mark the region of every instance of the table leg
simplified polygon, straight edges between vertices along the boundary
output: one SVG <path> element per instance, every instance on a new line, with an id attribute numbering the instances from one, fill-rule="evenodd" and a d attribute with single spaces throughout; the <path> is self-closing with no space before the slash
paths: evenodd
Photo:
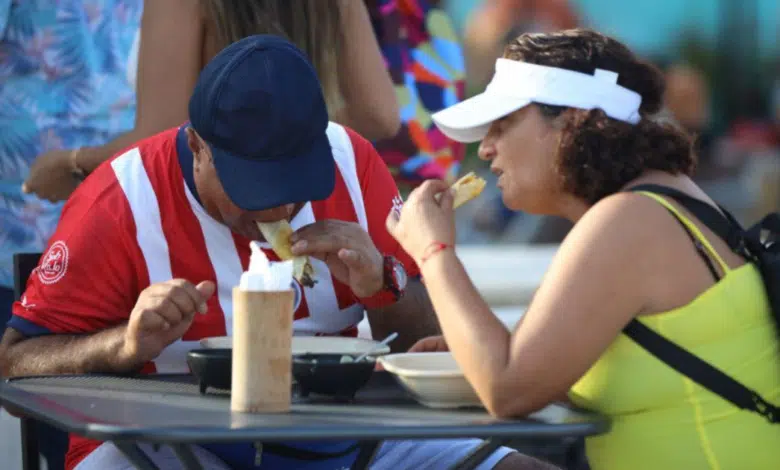
<path id="1" fill-rule="evenodd" d="M 170 444 L 170 445 L 179 459 L 182 463 L 184 468 L 188 470 L 204 470 L 203 466 L 200 463 L 189 445 L 183 444 Z"/>
<path id="2" fill-rule="evenodd" d="M 350 470 L 367 470 L 374 458 L 382 442 L 376 441 L 374 442 L 370 441 L 361 443 L 360 451 Z"/>
<path id="3" fill-rule="evenodd" d="M 35 422 L 30 418 L 22 417 L 20 420 L 20 426 L 22 442 L 22 462 L 24 470 L 40 470 L 40 453 L 38 443 L 38 427 Z"/>
<path id="4" fill-rule="evenodd" d="M 153 462 L 139 447 L 137 443 L 131 442 L 112 442 L 137 470 L 160 470 Z"/>
<path id="5" fill-rule="evenodd" d="M 459 462 L 454 465 L 450 470 L 473 470 L 500 447 L 506 444 L 511 440 L 505 439 L 492 438 L 485 440 L 473 451 Z"/>

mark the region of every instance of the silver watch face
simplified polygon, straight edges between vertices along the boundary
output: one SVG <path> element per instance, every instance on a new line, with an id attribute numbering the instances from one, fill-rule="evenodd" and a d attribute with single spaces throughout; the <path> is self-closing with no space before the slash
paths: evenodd
<path id="1" fill-rule="evenodd" d="M 408 279 L 407 274 L 403 266 L 400 262 L 396 262 L 393 267 L 393 271 L 399 290 L 404 291 L 407 285 Z"/>

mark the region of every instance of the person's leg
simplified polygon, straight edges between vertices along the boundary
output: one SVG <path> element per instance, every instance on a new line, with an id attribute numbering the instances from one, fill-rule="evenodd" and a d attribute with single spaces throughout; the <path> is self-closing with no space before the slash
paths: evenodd
<path id="1" fill-rule="evenodd" d="M 90 454 L 76 466 L 74 470 L 135 470 L 134 466 L 126 458 L 112 443 L 104 443 Z M 140 444 L 139 446 L 144 453 L 149 456 L 153 463 L 162 470 L 185 470 L 170 446 L 161 445 L 157 451 L 151 444 Z M 231 470 L 228 466 L 213 454 L 197 446 L 190 447 L 205 470 Z"/>
<path id="2" fill-rule="evenodd" d="M 449 468 L 458 463 L 476 449 L 483 442 L 477 439 L 452 439 L 448 440 L 424 440 L 386 441 L 381 445 L 371 466 L 371 470 L 436 470 Z M 476 470 L 507 470 L 511 469 L 522 470 L 556 470 L 557 467 L 519 453 L 513 449 L 505 447 L 500 447 L 478 466 Z"/>
<path id="3" fill-rule="evenodd" d="M 561 470 L 557 466 L 518 452 L 514 452 L 508 454 L 497 463 L 493 468 L 493 470 Z"/>

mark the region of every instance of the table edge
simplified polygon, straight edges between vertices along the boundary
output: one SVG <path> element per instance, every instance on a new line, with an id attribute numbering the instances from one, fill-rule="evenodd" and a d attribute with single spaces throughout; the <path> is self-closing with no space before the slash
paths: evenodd
<path id="1" fill-rule="evenodd" d="M 501 421 L 484 424 L 425 426 L 403 426 L 376 428 L 369 425 L 354 425 L 340 429 L 324 425 L 305 428 L 294 428 L 264 427 L 233 429 L 216 429 L 189 427 L 158 427 L 136 428 L 122 425 L 88 422 L 95 419 L 70 409 L 63 409 L 54 413 L 45 413 L 33 401 L 43 399 L 33 393 L 18 389 L 4 379 L 0 383 L 0 402 L 10 411 L 44 422 L 64 431 L 92 439 L 104 441 L 142 441 L 166 443 L 225 442 L 310 440 L 363 440 L 369 436 L 373 439 L 425 439 L 478 437 L 485 438 L 494 437 L 551 439 L 563 437 L 582 437 L 607 433 L 612 426 L 607 418 L 597 414 L 598 420 L 556 424 L 548 429 L 528 431 L 521 429 L 529 425 L 524 422 Z"/>

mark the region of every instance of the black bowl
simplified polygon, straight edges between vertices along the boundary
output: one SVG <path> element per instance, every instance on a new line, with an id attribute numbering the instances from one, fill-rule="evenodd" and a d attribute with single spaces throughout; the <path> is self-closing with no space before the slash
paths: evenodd
<path id="1" fill-rule="evenodd" d="M 191 370 L 199 383 L 201 394 L 205 393 L 208 387 L 226 390 L 231 390 L 232 372 L 232 349 L 198 349 L 187 352 L 187 361 Z"/>
<path id="2" fill-rule="evenodd" d="M 306 354 L 293 357 L 293 364 L 292 373 L 298 384 L 300 396 L 306 397 L 311 393 L 333 396 L 344 399 L 353 399 L 356 392 L 368 382 L 375 368 L 376 360 L 370 357 L 357 362 L 341 362 L 343 354 Z M 349 356 L 354 360 L 357 356 Z"/>

